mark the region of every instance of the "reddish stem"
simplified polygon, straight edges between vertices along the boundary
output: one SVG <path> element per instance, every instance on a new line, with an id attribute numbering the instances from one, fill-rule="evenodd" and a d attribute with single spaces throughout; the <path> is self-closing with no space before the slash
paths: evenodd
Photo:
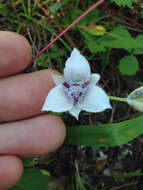
<path id="1" fill-rule="evenodd" d="M 36 55 L 32 60 L 33 63 L 35 60 L 36 59 L 48 48 L 57 40 L 65 33 L 80 20 L 85 16 L 91 11 L 105 1 L 106 0 L 101 0 L 99 1 L 92 6 L 80 16 L 71 24 L 65 29 L 57 36 L 44 48 L 39 52 L 40 53 Z"/>

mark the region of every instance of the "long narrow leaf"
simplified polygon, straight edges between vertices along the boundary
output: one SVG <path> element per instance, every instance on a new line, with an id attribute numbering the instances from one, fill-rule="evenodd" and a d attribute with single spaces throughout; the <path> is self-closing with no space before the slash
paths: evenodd
<path id="1" fill-rule="evenodd" d="M 143 133 L 143 116 L 141 116 L 136 118 L 121 122 L 113 124 L 93 125 L 85 126 L 81 126 L 67 127 L 67 136 L 65 142 L 67 144 L 81 145 L 94 146 L 115 146 L 123 144 L 128 142 L 132 140 L 138 136 Z"/>

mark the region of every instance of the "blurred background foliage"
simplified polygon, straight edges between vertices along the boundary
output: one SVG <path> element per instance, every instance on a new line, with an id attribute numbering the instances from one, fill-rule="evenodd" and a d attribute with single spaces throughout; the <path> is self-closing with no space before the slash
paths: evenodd
<path id="1" fill-rule="evenodd" d="M 86 190 L 114 190 L 118 189 L 127 190 L 142 190 L 143 186 L 142 179 L 142 167 L 143 156 L 141 150 L 143 141 L 141 136 L 137 138 L 133 141 L 124 145 L 119 145 L 132 139 L 131 134 L 135 138 L 136 136 L 131 129 L 128 129 L 129 126 L 141 126 L 137 130 L 136 134 L 140 135 L 142 128 L 142 120 L 133 120 L 133 125 L 129 121 L 120 124 L 115 124 L 119 128 L 121 143 L 115 143 L 113 147 L 98 147 L 105 144 L 104 139 L 112 140 L 111 134 L 115 133 L 116 138 L 119 134 L 111 128 L 108 132 L 109 137 L 105 132 L 105 139 L 101 138 L 99 143 L 92 134 L 92 127 L 84 132 L 87 125 L 95 125 L 99 124 L 103 126 L 107 123 L 111 127 L 110 123 L 117 123 L 141 115 L 127 105 L 122 103 L 112 102 L 113 107 L 112 111 L 107 110 L 106 112 L 98 114 L 81 113 L 79 122 L 67 114 L 59 114 L 68 126 L 84 126 L 81 130 L 82 138 L 74 127 L 68 128 L 68 136 L 66 140 L 67 145 L 63 145 L 60 149 L 53 153 L 39 158 L 29 159 L 23 159 L 25 170 L 21 181 L 11 190 L 48 190 Z M 142 86 L 143 76 L 143 67 L 142 63 L 143 53 L 143 4 L 142 0 L 107 0 L 93 10 L 68 31 L 67 33 L 49 48 L 27 68 L 24 72 L 31 72 L 43 69 L 51 68 L 63 73 L 64 64 L 73 47 L 77 47 L 85 57 L 89 60 L 92 72 L 98 73 L 102 76 L 100 84 L 106 91 L 109 95 L 116 96 L 125 97 L 137 87 Z M 25 36 L 29 41 L 33 48 L 33 57 L 63 30 L 97 1 L 90 0 L 12 0 L 0 0 L 0 30 L 7 30 L 16 32 Z M 92 147 L 80 146 L 81 143 L 86 141 L 85 145 L 89 145 L 93 142 Z M 95 135 L 100 136 L 100 132 L 102 128 L 99 129 Z M 77 144 L 79 146 L 69 145 L 70 144 Z M 122 125 L 127 127 L 123 129 Z M 74 142 L 75 135 L 77 136 Z"/>

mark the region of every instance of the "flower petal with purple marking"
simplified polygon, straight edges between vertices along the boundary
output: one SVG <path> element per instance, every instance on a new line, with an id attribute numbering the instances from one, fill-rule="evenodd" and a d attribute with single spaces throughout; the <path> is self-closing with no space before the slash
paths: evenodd
<path id="1" fill-rule="evenodd" d="M 54 87 L 49 93 L 45 101 L 44 105 L 42 109 L 42 111 L 46 111 L 61 112 L 67 111 L 71 110 L 73 106 L 71 102 L 68 99 L 65 94 L 63 90 L 63 86 L 61 85 L 57 85 L 59 86 Z"/>
<path id="2" fill-rule="evenodd" d="M 77 119 L 81 110 L 84 110 L 90 112 L 99 112 L 103 111 L 108 108 L 111 108 L 110 101 L 109 103 L 109 98 L 102 88 L 101 88 L 96 85 L 100 78 L 100 75 L 96 73 L 92 74 L 91 73 L 89 64 L 85 57 L 81 55 L 79 51 L 75 48 L 74 49 L 71 54 L 71 56 L 67 59 L 64 71 L 64 76 L 52 75 L 54 81 L 57 86 L 50 91 L 46 99 L 43 107 L 42 110 L 45 111 L 62 112 L 67 111 L 73 116 Z"/>

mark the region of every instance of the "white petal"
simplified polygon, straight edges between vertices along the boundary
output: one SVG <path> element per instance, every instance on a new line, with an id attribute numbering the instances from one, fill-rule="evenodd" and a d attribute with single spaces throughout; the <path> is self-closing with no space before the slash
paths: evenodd
<path id="1" fill-rule="evenodd" d="M 84 98 L 83 102 L 81 102 L 81 108 L 86 111 L 91 112 L 99 112 L 103 111 L 108 108 L 112 108 L 111 107 L 108 96 L 106 94 L 103 89 L 95 85 L 91 84 L 90 85 L 88 91 Z"/>
<path id="2" fill-rule="evenodd" d="M 134 106 L 132 107 L 138 111 L 143 112 L 143 86 L 142 86 L 138 88 L 133 91 L 128 95 L 127 99 L 126 99 L 129 105 Z"/>
<path id="3" fill-rule="evenodd" d="M 56 85 L 58 85 L 64 82 L 64 77 L 59 75 L 52 74 L 52 77 Z"/>
<path id="4" fill-rule="evenodd" d="M 63 93 L 63 89 L 62 85 L 59 85 L 57 86 L 50 91 L 45 101 L 44 105 L 42 109 L 42 111 L 46 111 L 61 112 L 67 111 L 72 109 L 72 103 L 69 102 L 64 92 Z"/>
<path id="5" fill-rule="evenodd" d="M 143 112 L 143 102 L 142 101 L 134 100 L 129 97 L 127 99 L 128 104 L 132 106 L 133 106 L 134 109 L 138 111 Z"/>
<path id="6" fill-rule="evenodd" d="M 64 75 L 66 79 L 66 80 L 75 81 L 79 81 L 83 82 L 88 80 L 90 77 L 90 75 L 91 73 L 89 64 L 85 57 L 80 54 L 79 49 L 78 51 L 75 47 L 72 52 L 70 57 L 68 58 L 66 62 L 64 71 Z"/>
<path id="7" fill-rule="evenodd" d="M 91 74 L 91 78 L 90 82 L 95 85 L 97 84 L 97 83 L 100 79 L 100 75 L 96 73 L 95 74 Z"/>
<path id="8" fill-rule="evenodd" d="M 68 112 L 78 120 L 79 113 L 81 112 L 81 109 L 77 107 L 75 109 L 75 107 Z"/>

